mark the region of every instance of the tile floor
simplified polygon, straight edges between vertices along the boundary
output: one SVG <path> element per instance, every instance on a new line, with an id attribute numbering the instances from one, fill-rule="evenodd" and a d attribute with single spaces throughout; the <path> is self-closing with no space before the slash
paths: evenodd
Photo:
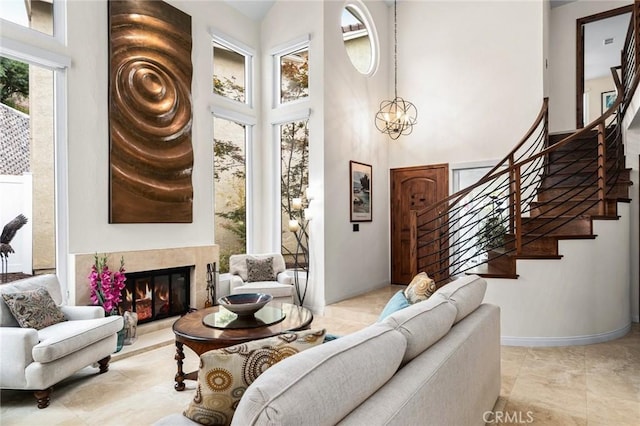
<path id="1" fill-rule="evenodd" d="M 502 391 L 495 408 L 498 424 L 573 425 L 638 425 L 640 417 L 640 326 L 635 323 L 627 336 L 611 342 L 586 346 L 547 348 L 502 347 Z M 171 327 L 141 335 L 137 342 L 114 357 L 108 373 L 98 376 L 95 369 L 88 367 L 55 387 L 50 407 L 39 411 L 30 392 L 4 390 L 0 391 L 0 425 L 149 425 L 166 415 L 183 410 L 193 396 L 195 382 L 186 380 L 187 390 L 178 393 L 173 389 L 175 369 Z M 313 327 L 325 327 L 333 334 L 344 334 L 356 331 L 374 322 L 388 299 L 402 286 L 389 286 L 356 298 L 343 301 L 327 307 L 325 314 L 314 319 Z M 196 370 L 199 359 L 186 348 L 185 371 Z"/>

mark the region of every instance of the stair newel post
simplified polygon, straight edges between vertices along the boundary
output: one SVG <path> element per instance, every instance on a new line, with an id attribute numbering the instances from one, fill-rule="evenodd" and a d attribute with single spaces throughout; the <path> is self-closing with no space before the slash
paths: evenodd
<path id="1" fill-rule="evenodd" d="M 598 215 L 605 215 L 606 205 L 605 207 L 606 184 L 606 149 L 605 126 L 604 122 L 600 122 L 598 126 L 598 133 L 597 162 L 598 167 L 597 171 L 598 191 Z"/>
<path id="2" fill-rule="evenodd" d="M 417 210 L 410 210 L 409 219 L 409 225 L 410 233 L 409 237 L 410 241 L 410 253 L 409 260 L 410 264 L 409 267 L 411 271 L 412 276 L 416 276 L 418 272 L 417 261 L 418 252 L 417 247 Z"/>
<path id="3" fill-rule="evenodd" d="M 544 141 L 545 139 L 544 147 L 547 148 L 549 147 L 549 111 L 548 106 L 549 98 L 545 97 L 543 100 L 544 117 L 543 121 Z"/>
<path id="4" fill-rule="evenodd" d="M 510 154 L 508 160 L 509 170 L 511 170 L 509 180 L 510 178 L 509 192 L 510 190 L 509 199 L 509 231 L 512 235 L 515 231 L 515 200 L 516 186 L 514 178 L 513 168 L 514 164 L 514 154 Z"/>
<path id="5" fill-rule="evenodd" d="M 514 183 L 514 211 L 515 233 L 516 239 L 515 243 L 516 247 L 516 255 L 522 255 L 522 222 L 521 199 L 521 169 L 519 164 L 512 169 L 512 180 Z"/>

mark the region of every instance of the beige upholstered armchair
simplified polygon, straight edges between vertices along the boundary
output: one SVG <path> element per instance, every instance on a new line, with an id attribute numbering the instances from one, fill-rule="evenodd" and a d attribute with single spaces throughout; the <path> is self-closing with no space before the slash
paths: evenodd
<path id="1" fill-rule="evenodd" d="M 40 275 L 2 285 L 0 289 L 0 380 L 0 388 L 6 389 L 33 390 L 39 408 L 46 408 L 49 404 L 52 386 L 80 369 L 97 362 L 101 374 L 107 371 L 111 353 L 115 352 L 117 341 L 117 333 L 123 326 L 123 320 L 121 316 L 104 317 L 103 307 L 93 306 L 61 306 L 62 298 L 59 282 L 55 275 Z M 9 307 L 10 305 L 18 312 L 16 317 Z M 44 305 L 48 309 L 40 309 Z"/>
<path id="2" fill-rule="evenodd" d="M 272 295 L 274 301 L 289 303 L 294 303 L 293 293 L 294 294 L 293 280 L 291 275 L 285 273 L 285 262 L 283 256 L 279 253 L 267 253 L 263 254 L 248 254 L 234 255 L 230 256 L 230 272 L 231 276 L 230 289 L 230 294 L 253 293 L 264 293 Z"/>

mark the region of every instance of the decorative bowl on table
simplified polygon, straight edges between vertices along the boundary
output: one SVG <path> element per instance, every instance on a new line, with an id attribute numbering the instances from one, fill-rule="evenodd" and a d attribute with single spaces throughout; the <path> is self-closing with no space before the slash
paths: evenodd
<path id="1" fill-rule="evenodd" d="M 235 294 L 219 298 L 218 303 L 223 307 L 239 316 L 252 316 L 269 302 L 272 300 L 273 296 L 269 294 L 259 293 L 248 293 L 244 294 Z"/>

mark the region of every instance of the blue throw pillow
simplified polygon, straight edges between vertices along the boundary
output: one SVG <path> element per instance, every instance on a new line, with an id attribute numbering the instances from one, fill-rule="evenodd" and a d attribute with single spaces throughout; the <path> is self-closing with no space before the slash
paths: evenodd
<path id="1" fill-rule="evenodd" d="M 326 332 L 323 343 L 327 343 L 327 342 L 335 340 L 341 337 L 341 336 L 333 334 L 327 333 Z"/>
<path id="2" fill-rule="evenodd" d="M 377 322 L 381 322 L 388 316 L 395 312 L 411 305 L 401 289 L 390 299 L 386 305 L 378 318 Z"/>

